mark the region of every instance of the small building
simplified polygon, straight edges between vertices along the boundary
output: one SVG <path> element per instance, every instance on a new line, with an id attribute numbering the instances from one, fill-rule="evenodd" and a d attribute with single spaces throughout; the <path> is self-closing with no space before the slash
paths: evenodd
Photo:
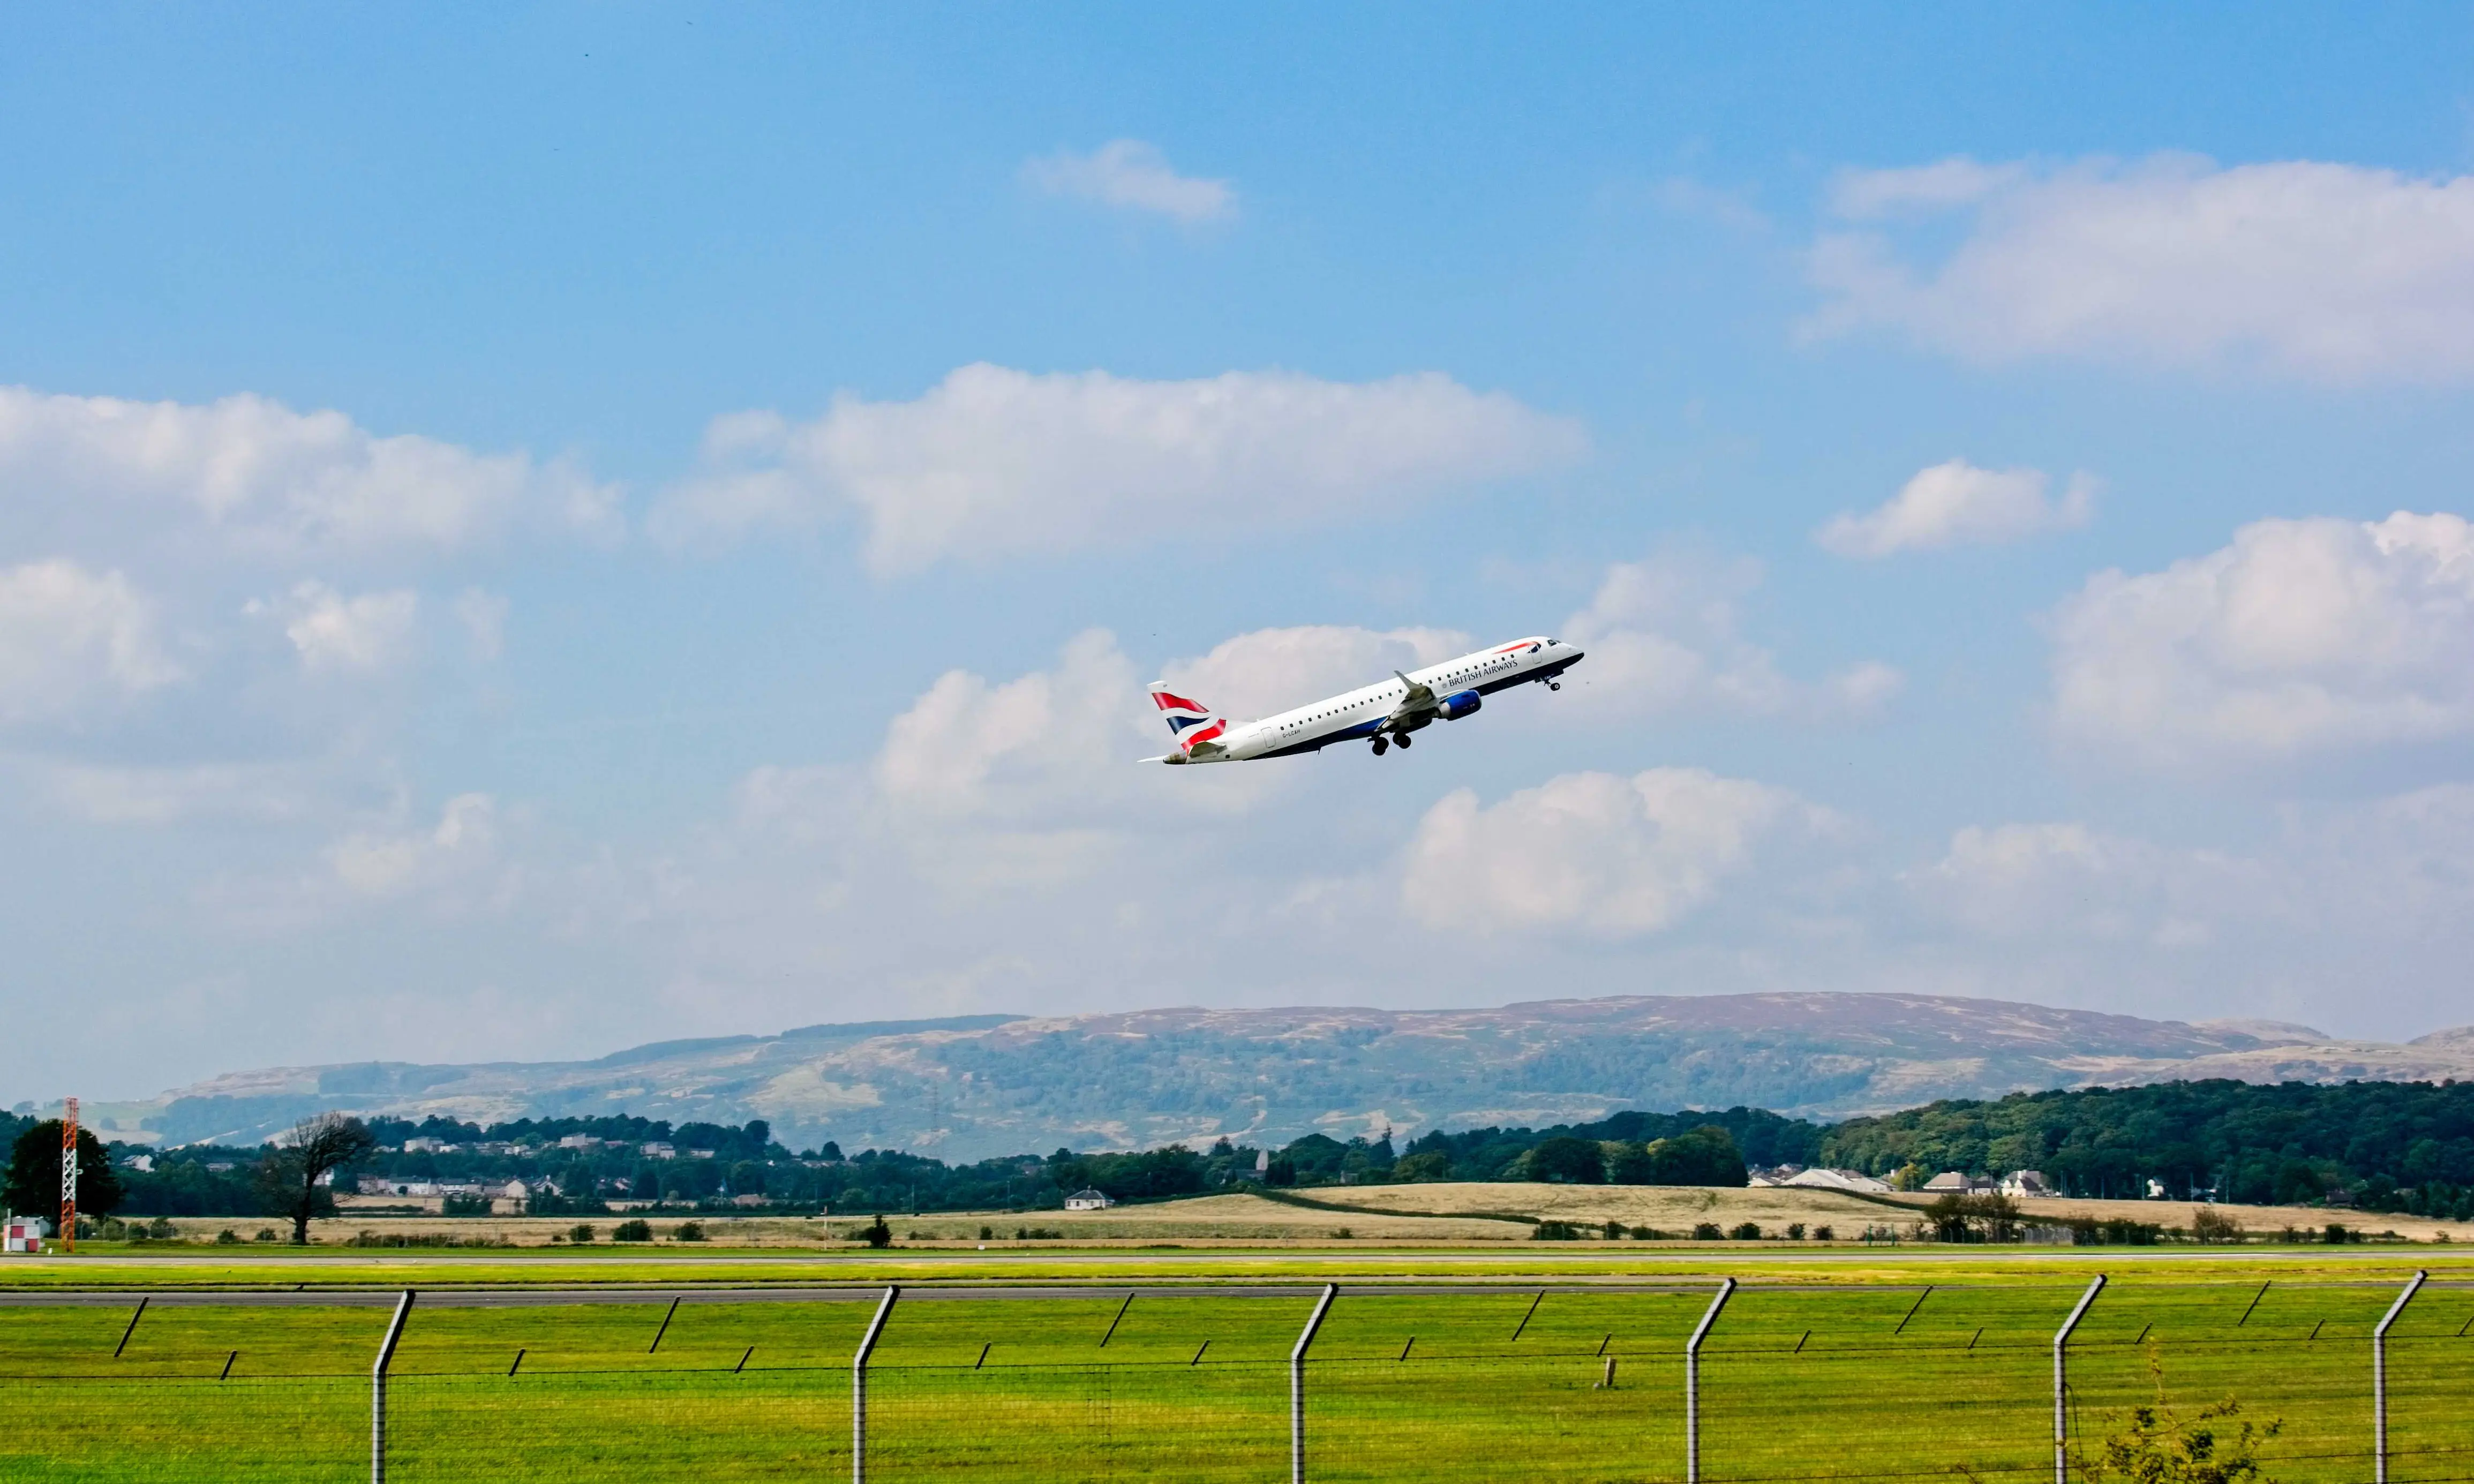
<path id="1" fill-rule="evenodd" d="M 407 1137 L 402 1146 L 403 1153 L 440 1153 L 450 1147 L 448 1142 L 440 1138 L 429 1136 Z"/>
<path id="2" fill-rule="evenodd" d="M 645 1157 L 667 1159 L 675 1157 L 675 1151 L 670 1143 L 664 1141 L 643 1142 L 640 1147 L 641 1154 Z"/>
<path id="3" fill-rule="evenodd" d="M 594 1135 L 577 1133 L 564 1136 L 557 1141 L 557 1147 L 571 1150 L 582 1150 L 598 1148 L 603 1141 Z"/>
<path id="4" fill-rule="evenodd" d="M 1083 1211 L 1104 1209 L 1115 1204 L 1109 1197 L 1095 1188 L 1085 1188 L 1067 1196 L 1064 1205 L 1068 1211 Z"/>
<path id="5" fill-rule="evenodd" d="M 41 1252 L 43 1239 L 50 1235 L 52 1227 L 50 1222 L 38 1217 L 11 1215 L 0 1229 L 0 1252 L 12 1253 L 37 1253 Z"/>
<path id="6" fill-rule="evenodd" d="M 770 1204 L 770 1198 L 761 1193 L 737 1194 L 731 1198 L 731 1203 L 734 1206 L 744 1207 L 761 1207 Z"/>
<path id="7" fill-rule="evenodd" d="M 1961 1172 L 1946 1171 L 1932 1177 L 1922 1188 L 1928 1193 L 1942 1194 L 1974 1194 L 1990 1193 L 1996 1189 L 1995 1182 L 1988 1179 L 1974 1177 Z"/>
<path id="8" fill-rule="evenodd" d="M 2030 1170 L 2021 1170 L 2012 1172 L 2001 1179 L 1998 1187 L 2001 1194 L 2017 1199 L 2029 1199 L 2050 1197 L 2056 1194 L 2041 1172 Z"/>

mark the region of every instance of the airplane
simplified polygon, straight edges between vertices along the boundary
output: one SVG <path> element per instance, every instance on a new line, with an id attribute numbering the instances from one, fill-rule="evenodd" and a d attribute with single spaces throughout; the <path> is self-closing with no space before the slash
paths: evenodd
<path id="1" fill-rule="evenodd" d="M 1177 741 L 1177 751 L 1143 761 L 1177 765 L 1261 760 L 1314 752 L 1339 742 L 1370 739 L 1372 755 L 1381 756 L 1395 743 L 1408 749 L 1416 732 L 1439 720 L 1458 720 L 1478 712 L 1483 697 L 1517 685 L 1540 683 L 1560 692 L 1563 673 L 1586 656 L 1582 649 L 1550 637 L 1530 637 L 1452 659 L 1412 674 L 1395 670 L 1390 680 L 1258 720 L 1235 723 L 1156 681 L 1148 689 Z"/>

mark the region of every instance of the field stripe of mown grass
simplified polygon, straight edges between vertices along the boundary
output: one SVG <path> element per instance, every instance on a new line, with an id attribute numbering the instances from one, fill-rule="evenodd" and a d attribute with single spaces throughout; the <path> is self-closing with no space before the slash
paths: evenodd
<path id="1" fill-rule="evenodd" d="M 869 1311 L 859 1303 L 710 1302 L 684 1305 L 664 1331 L 660 1303 L 416 1310 L 397 1360 L 395 1476 L 401 1478 L 640 1479 L 650 1471 L 735 1480 L 847 1470 L 849 1354 Z M 885 1479 L 1256 1479 L 1276 1474 L 1286 1454 L 1286 1355 L 1307 1305 L 1300 1298 L 1117 1294 L 1032 1300 L 950 1299 L 897 1307 L 874 1365 L 872 1448 Z M 1342 1294 L 1309 1364 L 1311 1476 L 1331 1479 L 1669 1479 L 1681 1476 L 1681 1344 L 1708 1302 L 1703 1294 L 1552 1291 Z M 2024 1477 L 2050 1471 L 2050 1343 L 2076 1282 L 1742 1289 L 1704 1350 L 1705 1475 L 1712 1480 Z M 127 1307 L 0 1309 L 0 1476 L 58 1479 L 336 1479 L 364 1466 L 368 1362 L 386 1316 L 373 1309 L 193 1306 L 152 1309 L 115 1360 Z M 2183 1406 L 2238 1396 L 2249 1416 L 2286 1424 L 2269 1454 L 2280 1481 L 2356 1481 L 2368 1475 L 2368 1333 L 2395 1291 L 2378 1283 L 2213 1283 L 2120 1277 L 2091 1311 L 2073 1349 L 2074 1408 L 2084 1435 L 2154 1392 L 2151 1363 Z M 2398 1483 L 2474 1474 L 2474 1289 L 2436 1286 L 2417 1300 L 2390 1340 Z"/>

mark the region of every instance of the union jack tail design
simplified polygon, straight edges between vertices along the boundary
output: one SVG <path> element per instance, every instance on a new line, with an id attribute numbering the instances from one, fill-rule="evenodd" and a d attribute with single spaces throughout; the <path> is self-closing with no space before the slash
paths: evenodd
<path id="1" fill-rule="evenodd" d="M 1152 699 L 1175 735 L 1181 752 L 1192 754 L 1197 747 L 1216 743 L 1226 730 L 1227 721 L 1207 708 L 1170 690 L 1165 683 L 1155 683 L 1149 687 Z"/>

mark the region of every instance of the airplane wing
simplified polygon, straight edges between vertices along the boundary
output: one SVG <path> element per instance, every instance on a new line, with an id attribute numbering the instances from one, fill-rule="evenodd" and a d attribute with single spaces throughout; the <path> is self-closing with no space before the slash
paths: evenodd
<path id="1" fill-rule="evenodd" d="M 1403 682 L 1406 693 L 1391 714 L 1391 719 L 1401 719 L 1438 710 L 1441 705 L 1431 687 L 1412 680 L 1403 672 L 1395 670 L 1395 676 Z"/>

